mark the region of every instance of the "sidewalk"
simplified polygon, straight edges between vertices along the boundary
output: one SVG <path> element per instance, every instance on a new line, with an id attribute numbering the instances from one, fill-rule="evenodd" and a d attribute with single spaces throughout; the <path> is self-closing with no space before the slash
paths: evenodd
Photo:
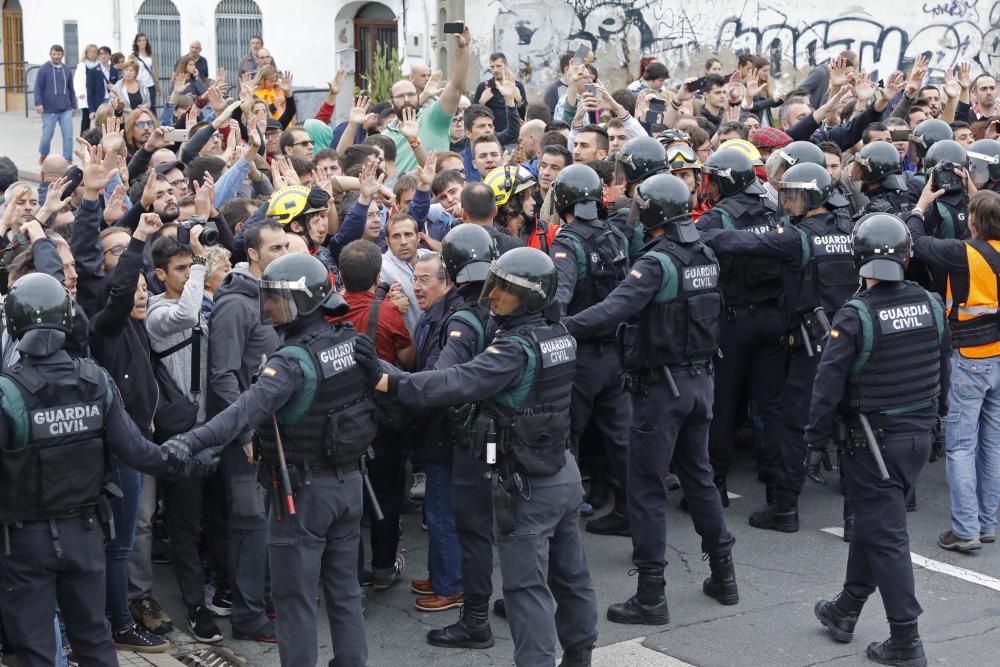
<path id="1" fill-rule="evenodd" d="M 39 159 L 38 147 L 41 134 L 41 117 L 31 109 L 26 119 L 23 111 L 0 113 L 0 156 L 8 156 L 18 168 L 22 179 L 34 181 L 40 181 L 38 157 Z M 62 146 L 61 135 L 57 127 L 51 149 L 54 152 L 61 152 Z M 80 116 L 78 111 L 73 119 L 74 137 L 79 135 Z"/>

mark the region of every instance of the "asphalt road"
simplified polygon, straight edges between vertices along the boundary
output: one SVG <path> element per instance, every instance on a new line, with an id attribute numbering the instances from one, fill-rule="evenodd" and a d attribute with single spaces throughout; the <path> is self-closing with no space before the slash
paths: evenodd
<path id="1" fill-rule="evenodd" d="M 687 515 L 676 508 L 681 496 L 671 497 L 668 524 L 667 594 L 673 622 L 666 626 L 621 626 L 605 621 L 605 607 L 634 593 L 636 579 L 630 576 L 630 540 L 623 538 L 584 535 L 599 607 L 599 638 L 594 665 L 619 667 L 691 664 L 701 667 L 786 667 L 866 665 L 864 650 L 869 642 L 886 639 L 888 631 L 880 599 L 874 595 L 863 612 L 852 644 L 834 644 L 815 620 L 812 609 L 817 598 L 833 596 L 841 587 L 848 545 L 824 530 L 841 526 L 841 499 L 835 483 L 823 488 L 809 483 L 801 501 L 800 531 L 792 536 L 749 528 L 746 517 L 763 502 L 763 488 L 752 476 L 748 459 L 730 480 L 730 492 L 742 496 L 733 499 L 726 518 L 736 538 L 734 553 L 741 596 L 739 605 L 724 607 L 703 595 L 700 584 L 710 570 L 701 557 L 700 542 Z M 926 467 L 917 488 L 918 510 L 909 515 L 911 551 L 930 560 L 915 568 L 917 595 L 924 609 L 920 628 L 931 665 L 1000 665 L 1000 544 L 986 545 L 973 556 L 947 552 L 936 546 L 937 535 L 948 527 L 948 494 L 942 461 Z M 429 614 L 416 611 L 407 582 L 426 575 L 426 536 L 415 515 L 403 518 L 407 571 L 401 584 L 386 592 L 369 594 L 366 622 L 371 666 L 432 665 L 439 667 L 469 667 L 512 664 L 513 647 L 508 626 L 502 619 L 491 618 L 497 646 L 485 651 L 440 649 L 425 644 L 426 631 L 456 621 L 458 611 Z M 259 667 L 279 664 L 277 647 L 233 640 L 228 623 L 221 620 L 226 646 Z M 156 566 L 156 596 L 181 628 L 185 618 L 170 566 Z M 321 661 L 332 658 L 325 614 L 321 619 Z M 494 587 L 500 591 L 500 575 L 495 562 Z"/>

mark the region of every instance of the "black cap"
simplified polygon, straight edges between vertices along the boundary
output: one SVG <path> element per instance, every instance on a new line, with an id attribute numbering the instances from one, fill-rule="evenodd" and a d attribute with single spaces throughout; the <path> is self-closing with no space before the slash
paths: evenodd
<path id="1" fill-rule="evenodd" d="M 284 129 L 281 124 L 278 120 L 268 116 L 266 124 L 266 130 L 282 130 Z"/>

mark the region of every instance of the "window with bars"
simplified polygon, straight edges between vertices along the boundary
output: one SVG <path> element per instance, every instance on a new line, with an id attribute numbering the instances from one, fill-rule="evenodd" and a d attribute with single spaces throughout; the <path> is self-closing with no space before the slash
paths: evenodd
<path id="1" fill-rule="evenodd" d="M 77 21 L 63 21 L 63 46 L 65 51 L 64 62 L 69 68 L 73 68 L 78 64 L 79 58 L 79 48 L 78 25 Z"/>
<path id="2" fill-rule="evenodd" d="M 137 16 L 138 32 L 145 33 L 152 47 L 154 62 L 160 85 L 165 94 L 169 94 L 170 83 L 175 65 L 181 55 L 180 17 L 176 7 L 171 0 L 145 0 L 140 7 Z M 127 48 L 131 51 L 131 43 Z"/>
<path id="3" fill-rule="evenodd" d="M 249 52 L 249 43 L 251 36 L 262 36 L 262 19 L 260 10 L 255 0 L 223 0 L 216 6 L 215 19 L 216 43 L 218 66 L 226 68 L 228 83 L 232 86 L 238 85 L 239 67 L 240 62 Z"/>

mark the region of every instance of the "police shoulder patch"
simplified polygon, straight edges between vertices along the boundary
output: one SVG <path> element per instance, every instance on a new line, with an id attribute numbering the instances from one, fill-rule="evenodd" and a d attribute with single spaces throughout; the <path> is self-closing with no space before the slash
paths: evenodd
<path id="1" fill-rule="evenodd" d="M 277 371 L 275 369 L 268 366 L 263 369 L 261 373 L 269 377 L 273 377 L 277 375 Z"/>
<path id="2" fill-rule="evenodd" d="M 568 255 L 564 252 L 555 252 L 553 256 L 557 259 L 565 259 Z"/>
<path id="3" fill-rule="evenodd" d="M 831 338 L 839 338 L 840 334 L 840 332 L 836 329 L 831 329 L 830 334 Z"/>
<path id="4" fill-rule="evenodd" d="M 631 269 L 630 274 L 634 277 L 638 279 L 641 279 L 643 275 L 640 271 L 636 269 Z"/>
<path id="5" fill-rule="evenodd" d="M 462 336 L 461 331 L 457 330 L 454 330 L 449 333 L 450 338 L 451 337 L 460 337 Z"/>
<path id="6" fill-rule="evenodd" d="M 497 347 L 491 345 L 491 346 L 487 347 L 485 351 L 489 353 L 500 353 L 500 350 L 496 348 Z"/>

